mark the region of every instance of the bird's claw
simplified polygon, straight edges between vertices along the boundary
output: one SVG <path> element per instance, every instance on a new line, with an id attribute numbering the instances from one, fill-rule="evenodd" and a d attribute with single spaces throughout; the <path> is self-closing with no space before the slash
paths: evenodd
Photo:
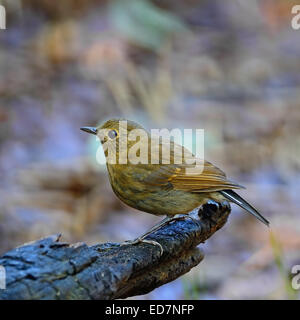
<path id="1" fill-rule="evenodd" d="M 141 237 L 133 240 L 127 240 L 120 244 L 120 246 L 129 245 L 135 245 L 141 243 L 146 243 L 158 246 L 160 249 L 160 256 L 162 256 L 164 251 L 162 246 L 159 242 L 152 240 L 148 240 Z"/>
<path id="2" fill-rule="evenodd" d="M 185 214 L 186 215 L 181 215 L 177 217 L 175 216 L 172 221 L 184 220 L 188 218 L 192 220 L 194 223 L 198 225 L 198 221 L 196 219 L 189 215 Z"/>

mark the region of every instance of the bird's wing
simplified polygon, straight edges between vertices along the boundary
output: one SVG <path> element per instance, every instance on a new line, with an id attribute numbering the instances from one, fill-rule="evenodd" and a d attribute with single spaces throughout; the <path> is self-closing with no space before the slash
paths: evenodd
<path id="1" fill-rule="evenodd" d="M 152 166 L 152 169 L 142 181 L 150 186 L 165 186 L 168 188 L 190 192 L 211 192 L 229 189 L 239 189 L 244 187 L 227 179 L 223 172 L 208 161 L 204 161 L 204 168 L 201 174 L 187 174 L 186 169 L 192 168 L 192 166 L 179 165 L 173 164 Z"/>
<path id="2" fill-rule="evenodd" d="M 239 189 L 244 187 L 232 181 L 228 180 L 223 172 L 208 161 L 204 161 L 204 165 L 202 173 L 198 174 L 187 174 L 187 168 L 183 167 L 180 171 L 178 169 L 177 175 L 172 178 L 170 182 L 174 187 L 174 189 L 182 190 L 192 192 L 211 192 L 223 190 L 228 189 Z"/>
<path id="3" fill-rule="evenodd" d="M 149 170 L 147 175 L 143 179 L 143 183 L 154 186 L 165 186 L 168 188 L 190 192 L 211 192 L 229 189 L 239 189 L 244 187 L 227 179 L 225 173 L 211 163 L 204 160 L 201 162 L 203 165 L 203 170 L 199 174 L 196 170 L 194 174 L 188 171 L 196 166 L 193 164 L 186 164 L 186 163 L 178 164 L 174 163 L 174 153 L 177 153 L 176 148 L 181 148 L 186 151 L 185 161 L 194 157 L 191 152 L 181 146 L 175 145 L 173 151 L 171 150 L 171 164 L 165 164 L 161 163 L 156 165 L 151 165 L 151 170 Z"/>

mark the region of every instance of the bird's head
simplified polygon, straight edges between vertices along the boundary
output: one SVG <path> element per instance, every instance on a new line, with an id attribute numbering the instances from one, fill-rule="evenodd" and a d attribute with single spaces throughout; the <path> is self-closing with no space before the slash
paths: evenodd
<path id="1" fill-rule="evenodd" d="M 144 138 L 148 139 L 149 134 L 142 126 L 135 122 L 130 120 L 122 119 L 110 119 L 103 124 L 97 127 L 84 127 L 80 128 L 81 130 L 97 136 L 98 136 L 103 146 L 108 147 L 115 150 L 116 154 L 119 154 L 121 144 L 126 145 L 127 150 L 136 143 L 138 139 Z M 108 150 L 104 150 L 105 152 Z"/>

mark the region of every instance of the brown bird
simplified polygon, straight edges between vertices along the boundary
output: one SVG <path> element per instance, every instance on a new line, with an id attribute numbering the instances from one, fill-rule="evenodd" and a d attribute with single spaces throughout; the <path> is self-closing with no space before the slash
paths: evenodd
<path id="1" fill-rule="evenodd" d="M 154 227 L 148 232 L 133 242 L 145 241 L 144 237 L 158 228 L 174 219 L 174 216 L 180 214 L 186 215 L 191 211 L 205 203 L 210 199 L 219 202 L 226 200 L 237 204 L 265 224 L 269 225 L 268 221 L 253 207 L 236 193 L 233 189 L 245 188 L 234 182 L 227 179 L 225 173 L 211 163 L 204 160 L 202 173 L 188 174 L 186 169 L 193 168 L 196 164 L 187 164 L 183 158 L 184 152 L 189 155 L 184 158 L 193 158 L 193 154 L 183 147 L 175 143 L 171 139 L 170 146 L 170 153 L 169 163 L 166 163 L 166 157 L 162 152 L 165 142 L 160 141 L 154 150 L 151 146 L 151 136 L 143 127 L 132 121 L 120 119 L 112 119 L 107 121 L 101 126 L 97 128 L 89 127 L 82 127 L 81 130 L 96 135 L 101 134 L 100 139 L 103 145 L 106 143 L 108 147 L 113 145 L 113 155 L 116 156 L 116 164 L 107 162 L 107 167 L 112 188 L 117 197 L 129 206 L 142 211 L 157 215 L 165 215 L 168 217 L 159 224 Z M 121 141 L 120 136 L 120 121 L 127 121 L 127 136 L 133 129 L 140 129 L 144 130 L 146 138 L 148 154 L 146 155 L 150 163 L 151 152 L 159 151 L 159 164 L 143 163 L 139 163 L 135 164 L 131 163 L 129 158 L 130 152 L 127 153 L 127 163 L 123 164 L 119 161 Z M 131 149 L 137 141 L 132 141 L 126 138 L 127 151 Z M 180 165 L 176 160 L 179 151 L 183 161 Z M 152 241 L 146 240 L 146 242 L 154 243 Z M 142 150 L 137 150 L 138 155 Z"/>

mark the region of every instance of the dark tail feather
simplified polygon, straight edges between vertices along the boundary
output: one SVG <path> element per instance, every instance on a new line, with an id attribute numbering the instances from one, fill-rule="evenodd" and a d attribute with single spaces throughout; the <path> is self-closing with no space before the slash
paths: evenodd
<path id="1" fill-rule="evenodd" d="M 244 209 L 254 216 L 262 222 L 268 226 L 269 226 L 269 221 L 264 218 L 257 210 L 248 203 L 241 197 L 235 192 L 231 190 L 221 190 L 223 191 L 219 191 L 225 198 L 238 205 L 242 208 Z"/>

